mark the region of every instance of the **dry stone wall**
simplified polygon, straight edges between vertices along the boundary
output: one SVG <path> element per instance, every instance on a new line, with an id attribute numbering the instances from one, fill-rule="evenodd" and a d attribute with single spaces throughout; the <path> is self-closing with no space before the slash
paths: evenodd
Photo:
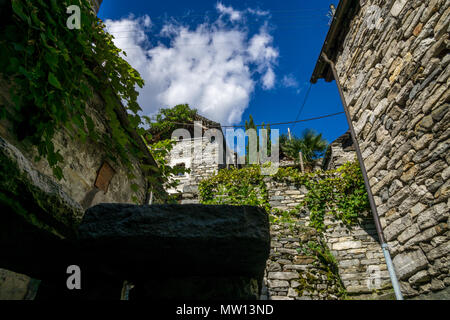
<path id="1" fill-rule="evenodd" d="M 445 0 L 409 1 L 399 0 L 369 1 L 360 1 L 361 7 L 359 14 L 353 19 L 336 61 L 336 66 L 350 112 L 384 231 L 392 252 L 393 259 L 404 296 L 410 297 L 441 290 L 450 286 L 449 265 L 450 241 L 449 237 L 450 145 L 449 81 L 450 69 L 449 40 L 450 2 Z M 367 23 L 367 16 L 375 6 L 378 10 L 380 18 L 374 27 Z"/>
<path id="2" fill-rule="evenodd" d="M 362 297 L 378 291 L 379 294 L 372 297 L 383 296 L 390 287 L 390 280 L 385 261 L 377 235 L 372 215 L 369 211 L 360 213 L 361 223 L 350 228 L 346 227 L 340 222 L 330 217 L 325 220 L 326 229 L 323 235 L 324 241 L 337 261 L 339 269 L 339 274 L 346 290 L 350 295 Z M 265 181 L 268 188 L 269 196 L 269 201 L 272 208 L 284 211 L 296 209 L 298 215 L 299 221 L 307 227 L 309 224 L 309 213 L 305 208 L 300 205 L 308 191 L 304 186 L 297 187 L 293 184 L 275 181 L 268 176 Z M 277 232 L 271 236 L 277 237 Z M 294 255 L 291 259 L 296 259 Z"/>
<path id="3" fill-rule="evenodd" d="M 262 291 L 261 300 L 337 300 L 342 294 L 342 285 L 337 275 L 332 272 L 327 264 L 321 261 L 309 252 L 302 251 L 308 248 L 308 243 L 313 243 L 318 246 L 322 250 L 327 250 L 327 247 L 319 233 L 313 229 L 306 227 L 300 222 L 294 225 L 285 223 L 272 223 L 271 228 L 271 250 L 265 273 L 263 290 Z"/>
<path id="4" fill-rule="evenodd" d="M 372 215 L 366 212 L 361 213 L 362 220 L 359 225 L 354 226 L 350 229 L 338 221 L 330 219 L 325 220 L 326 229 L 324 236 L 331 252 L 338 262 L 340 276 L 348 294 L 360 296 L 378 291 L 383 294 L 385 289 L 390 288 L 391 283 L 385 260 L 379 242 Z"/>

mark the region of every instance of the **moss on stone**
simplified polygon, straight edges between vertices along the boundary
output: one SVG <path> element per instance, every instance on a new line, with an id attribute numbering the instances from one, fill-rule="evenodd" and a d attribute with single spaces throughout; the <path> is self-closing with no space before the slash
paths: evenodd
<path id="1" fill-rule="evenodd" d="M 27 159 L 19 151 L 4 140 L 0 138 L 0 205 L 9 209 L 16 214 L 21 216 L 29 223 L 41 229 L 49 232 L 61 238 L 69 237 L 75 235 L 77 227 L 81 219 L 82 212 L 81 207 L 77 207 L 77 203 L 69 198 L 55 182 L 37 171 L 33 170 Z M 39 186 L 36 181 L 43 183 Z M 20 160 L 21 164 L 17 164 Z"/>

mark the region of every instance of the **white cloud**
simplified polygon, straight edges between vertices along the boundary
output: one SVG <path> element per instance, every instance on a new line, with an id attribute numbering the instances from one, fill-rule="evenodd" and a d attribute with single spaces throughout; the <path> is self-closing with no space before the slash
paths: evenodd
<path id="1" fill-rule="evenodd" d="M 239 11 L 232 8 L 231 6 L 229 7 L 224 6 L 221 2 L 219 2 L 216 4 L 216 8 L 221 14 L 225 14 L 228 15 L 230 20 L 232 21 L 236 21 L 241 19 L 242 17 L 242 13 Z"/>
<path id="2" fill-rule="evenodd" d="M 120 20 L 105 20 L 107 30 L 116 37 L 115 45 L 127 52 L 126 60 L 139 71 L 145 82 L 144 88 L 139 89 L 140 95 L 138 101 L 145 114 L 149 116 L 162 107 L 171 107 L 178 104 L 186 103 L 199 110 L 200 114 L 226 125 L 240 122 L 243 112 L 247 108 L 256 85 L 260 81 L 264 90 L 274 88 L 276 78 L 274 70 L 278 57 L 278 50 L 273 47 L 273 38 L 263 26 L 257 34 L 249 35 L 244 26 L 227 27 L 220 19 L 211 23 L 203 23 L 192 29 L 179 23 L 168 23 L 162 27 L 160 33 L 152 33 L 154 37 L 162 37 L 166 44 L 159 43 L 151 48 L 146 31 L 152 24 L 149 16 L 138 18 L 130 16 Z M 235 10 L 219 3 L 217 10 Z M 229 16 L 231 21 L 234 14 L 230 11 Z"/>
<path id="3" fill-rule="evenodd" d="M 285 75 L 282 80 L 282 84 L 284 87 L 291 88 L 297 88 L 299 87 L 299 83 L 298 82 L 293 75 L 289 74 L 290 75 Z"/>
<path id="4" fill-rule="evenodd" d="M 252 14 L 259 16 L 266 16 L 270 14 L 270 12 L 269 11 L 265 11 L 258 9 L 256 9 L 248 8 L 247 11 Z"/>
<path id="5" fill-rule="evenodd" d="M 272 69 L 273 68 L 268 68 L 262 79 L 263 87 L 263 88 L 267 90 L 273 88 L 275 84 L 275 75 Z"/>

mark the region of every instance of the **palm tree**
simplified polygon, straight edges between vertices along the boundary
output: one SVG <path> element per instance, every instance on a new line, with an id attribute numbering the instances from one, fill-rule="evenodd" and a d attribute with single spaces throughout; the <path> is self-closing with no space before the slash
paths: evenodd
<path id="1" fill-rule="evenodd" d="M 299 161 L 299 152 L 301 151 L 303 156 L 303 160 L 307 166 L 311 166 L 314 161 L 315 160 L 323 156 L 328 144 L 326 140 L 322 136 L 312 129 L 305 129 L 302 133 L 300 137 L 293 136 L 290 140 L 287 135 L 283 134 L 280 138 L 280 144 L 282 152 L 286 155 L 292 158 L 297 162 Z"/>

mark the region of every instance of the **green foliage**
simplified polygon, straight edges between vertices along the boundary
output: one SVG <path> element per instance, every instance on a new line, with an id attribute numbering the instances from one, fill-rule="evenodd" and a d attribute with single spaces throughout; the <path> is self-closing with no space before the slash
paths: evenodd
<path id="1" fill-rule="evenodd" d="M 271 214 L 269 217 L 269 221 L 272 223 L 286 223 L 292 225 L 296 223 L 298 219 L 299 214 L 298 214 L 302 207 L 301 203 L 294 208 L 295 209 L 287 210 L 283 211 L 275 208 L 271 209 Z"/>
<path id="2" fill-rule="evenodd" d="M 314 160 L 323 156 L 328 144 L 327 141 L 322 138 L 322 134 L 317 134 L 314 130 L 310 129 L 305 129 L 300 137 L 292 136 L 290 140 L 286 134 L 280 135 L 280 147 L 282 152 L 286 155 L 298 162 L 299 160 L 299 152 L 301 151 L 303 156 L 303 160 L 306 165 L 311 164 Z"/>
<path id="3" fill-rule="evenodd" d="M 150 127 L 149 131 L 152 135 L 152 142 L 163 140 L 171 139 L 172 132 L 177 129 L 183 127 L 183 123 L 188 123 L 192 124 L 197 113 L 197 109 L 192 109 L 186 104 L 182 104 L 171 108 L 164 108 L 160 109 L 158 113 L 153 120 L 153 123 L 150 118 L 146 117 L 147 123 L 148 121 Z"/>
<path id="4" fill-rule="evenodd" d="M 259 206 L 263 208 L 269 213 L 270 209 L 267 190 L 260 167 L 256 165 L 252 165 L 241 169 L 234 168 L 221 170 L 215 175 L 208 179 L 201 181 L 199 185 L 199 192 L 201 204 L 215 204 L 246 205 Z"/>
<path id="5" fill-rule="evenodd" d="M 319 238 L 318 240 L 314 241 L 309 241 L 306 246 L 301 248 L 302 253 L 308 256 L 314 257 L 318 261 L 320 262 L 320 266 L 327 272 L 327 281 L 335 282 L 338 287 L 338 295 L 341 299 L 345 299 L 347 295 L 347 292 L 341 278 L 339 274 L 339 266 L 335 258 L 330 251 L 327 245 L 323 239 Z"/>
<path id="6" fill-rule="evenodd" d="M 310 210 L 310 217 L 311 225 L 318 230 L 324 230 L 324 224 L 325 214 L 330 213 L 343 222 L 345 225 L 350 226 L 358 223 L 358 214 L 369 209 L 369 203 L 361 171 L 358 162 L 356 161 L 346 163 L 336 170 L 324 171 L 303 174 L 298 170 L 294 168 L 280 168 L 274 179 L 293 182 L 299 186 L 303 185 L 309 190 L 302 203 Z"/>
<path id="7" fill-rule="evenodd" d="M 270 214 L 270 222 L 295 223 L 298 217 L 298 213 L 303 206 L 310 210 L 310 220 L 311 226 L 320 231 L 324 230 L 325 214 L 330 213 L 349 227 L 358 223 L 359 214 L 370 209 L 361 170 L 356 160 L 345 164 L 336 170 L 322 171 L 311 173 L 301 173 L 297 168 L 280 168 L 274 178 L 275 180 L 293 183 L 299 187 L 304 185 L 308 191 L 303 200 L 298 206 L 288 212 L 270 208 L 267 189 L 259 166 L 255 165 L 239 169 L 234 168 L 227 170 L 222 170 L 216 175 L 208 179 L 201 181 L 199 187 L 200 199 L 203 204 L 211 204 L 254 205 L 264 208 Z"/>
<path id="8" fill-rule="evenodd" d="M 159 182 L 163 184 L 166 188 L 174 188 L 178 186 L 179 182 L 176 178 L 179 174 L 189 173 L 190 169 L 178 166 L 173 167 L 169 165 L 168 161 L 170 153 L 177 141 L 168 139 L 166 140 L 162 140 L 152 144 L 148 145 L 149 150 L 155 160 L 158 164 L 159 172 L 160 170 Z"/>
<path id="9" fill-rule="evenodd" d="M 59 164 L 64 160 L 52 141 L 55 131 L 65 127 L 73 139 L 84 141 L 88 138 L 102 145 L 112 160 L 117 153 L 121 161 L 131 169 L 130 155 L 142 156 L 136 142 L 128 135 L 129 130 L 138 129 L 141 120 L 137 113 L 141 110 L 137 103 L 137 86 L 142 87 L 144 83 L 140 76 L 120 55 L 121 51 L 112 42 L 113 37 L 104 31 L 104 23 L 93 14 L 88 0 L 11 0 L 11 14 L 0 31 L 0 74 L 12 83 L 11 96 L 14 103 L 14 110 L 9 111 L 2 105 L 0 116 L 7 117 L 12 123 L 18 139 L 28 141 L 37 146 L 39 157 L 45 157 L 58 180 L 63 177 Z M 95 128 L 93 121 L 87 112 L 86 105 L 92 99 L 94 91 L 101 93 L 106 104 L 105 112 L 110 130 L 110 135 L 100 134 Z M 81 29 L 69 30 L 66 25 L 67 16 L 66 9 L 69 5 L 78 5 L 81 10 Z M 116 112 L 119 101 L 123 102 L 128 113 L 130 126 L 126 127 L 120 122 Z"/>

